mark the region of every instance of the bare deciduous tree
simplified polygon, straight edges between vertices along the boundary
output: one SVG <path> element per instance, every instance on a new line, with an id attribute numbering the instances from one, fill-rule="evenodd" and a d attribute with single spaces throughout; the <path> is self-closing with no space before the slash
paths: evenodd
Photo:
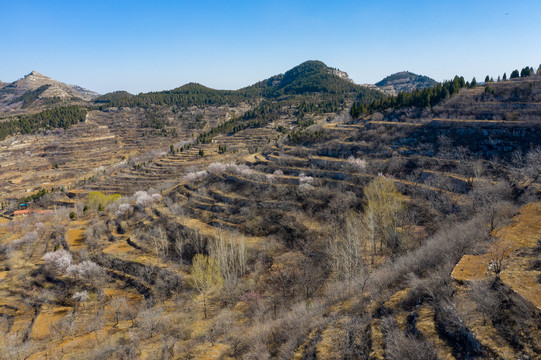
<path id="1" fill-rule="evenodd" d="M 153 226 L 148 232 L 148 237 L 152 244 L 156 257 L 157 262 L 159 265 L 160 258 L 164 258 L 167 256 L 169 247 L 168 238 L 166 233 L 164 229 L 160 226 Z"/>
<path id="2" fill-rule="evenodd" d="M 396 188 L 395 184 L 392 180 L 380 175 L 365 187 L 364 191 L 367 201 L 364 216 L 364 227 L 370 241 L 372 253 L 372 265 L 376 249 L 376 243 L 379 242 L 379 250 L 381 251 L 385 245 L 394 251 L 401 246 L 398 230 L 403 219 L 404 209 L 404 203 L 403 196 Z"/>
<path id="3" fill-rule="evenodd" d="M 361 216 L 350 212 L 346 218 L 344 229 L 329 240 L 327 251 L 331 261 L 331 267 L 334 275 L 338 278 L 343 279 L 349 282 L 353 281 L 361 272 L 365 271 L 365 266 L 363 258 L 366 247 L 364 242 L 365 238 L 362 233 L 362 223 Z"/>
<path id="4" fill-rule="evenodd" d="M 489 269 L 495 272 L 496 275 L 500 274 L 503 269 L 504 265 L 504 260 L 509 256 L 512 251 L 512 245 L 510 241 L 506 239 L 502 238 L 493 240 L 489 247 L 489 251 L 488 252 L 490 260 L 490 264 Z"/>
<path id="5" fill-rule="evenodd" d="M 210 253 L 212 257 L 216 259 L 220 272 L 220 274 L 223 279 L 223 288 L 229 300 L 236 298 L 236 294 L 240 278 L 246 273 L 246 268 L 247 258 L 244 237 L 240 234 L 236 240 L 221 233 L 220 233 L 217 239 L 210 244 Z"/>

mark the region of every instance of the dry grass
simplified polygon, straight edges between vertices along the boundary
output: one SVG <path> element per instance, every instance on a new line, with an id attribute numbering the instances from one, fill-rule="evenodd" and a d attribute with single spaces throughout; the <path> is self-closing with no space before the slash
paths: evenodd
<path id="1" fill-rule="evenodd" d="M 71 250 L 76 251 L 80 251 L 83 247 L 83 237 L 84 229 L 73 229 L 67 231 L 67 241 Z"/>
<path id="2" fill-rule="evenodd" d="M 504 263 L 504 267 L 500 275 L 502 281 L 520 295 L 541 310 L 541 285 L 537 280 L 541 271 L 529 269 L 531 262 L 534 258 L 528 255 L 527 250 L 536 246 L 541 233 L 541 202 L 527 204 L 522 208 L 517 216 L 513 220 L 512 224 L 495 231 L 495 235 L 499 237 L 499 241 L 507 241 L 510 245 L 510 254 Z"/>
<path id="3" fill-rule="evenodd" d="M 462 314 L 466 325 L 470 328 L 474 335 L 481 345 L 489 349 L 503 359 L 509 360 L 516 359 L 516 352 L 509 346 L 507 341 L 500 336 L 496 328 L 491 324 L 490 320 L 478 311 L 474 310 L 476 306 L 472 299 L 468 295 L 464 288 L 458 288 L 456 293 L 455 300 L 459 313 Z"/>
<path id="4" fill-rule="evenodd" d="M 481 279 L 487 276 L 488 267 L 490 263 L 490 259 L 488 255 L 464 255 L 460 261 L 455 267 L 452 272 L 451 277 L 455 280 L 462 282 L 467 281 L 478 279 Z"/>
<path id="5" fill-rule="evenodd" d="M 454 359 L 451 348 L 440 338 L 435 326 L 434 319 L 434 309 L 428 305 L 424 305 L 419 309 L 417 311 L 417 319 L 416 326 L 422 335 L 434 344 L 438 355 L 439 359 L 450 360 Z"/>
<path id="6" fill-rule="evenodd" d="M 336 359 L 340 358 L 340 350 L 335 346 L 340 343 L 340 339 L 344 338 L 345 333 L 342 328 L 343 323 L 348 319 L 344 318 L 341 320 L 333 323 L 322 331 L 321 337 L 321 341 L 317 345 L 317 359 L 328 360 Z"/>
<path id="7" fill-rule="evenodd" d="M 383 335 L 381 328 L 381 319 L 374 319 L 371 324 L 371 339 L 372 347 L 370 355 L 371 359 L 383 360 L 385 352 L 384 348 L 384 344 Z"/>
<path id="8" fill-rule="evenodd" d="M 71 313 L 72 309 L 71 307 L 55 307 L 43 306 L 33 325 L 31 334 L 31 338 L 36 339 L 43 339 L 49 337 L 51 334 L 51 329 L 55 326 L 53 325 L 67 315 Z"/>

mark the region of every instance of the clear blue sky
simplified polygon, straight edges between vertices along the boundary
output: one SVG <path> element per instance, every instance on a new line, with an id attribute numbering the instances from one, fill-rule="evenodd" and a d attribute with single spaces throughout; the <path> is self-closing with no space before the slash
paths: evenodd
<path id="1" fill-rule="evenodd" d="M 529 65 L 535 68 L 541 63 L 541 0 L 450 0 L 410 1 L 402 0 L 342 1 L 293 0 L 285 1 L 207 1 L 203 0 L 179 1 L 100 1 L 54 1 L 0 0 L 0 81 L 11 82 L 34 70 L 66 83 L 77 84 L 101 93 L 122 89 L 135 93 L 174 88 L 188 82 L 198 82 L 214 88 L 236 89 L 285 71 L 306 60 L 315 59 L 348 72 L 356 83 L 373 83 L 394 72 L 406 70 L 427 75 L 440 81 L 458 74 L 470 79 L 474 76 L 483 81 L 486 74 L 493 76 Z"/>

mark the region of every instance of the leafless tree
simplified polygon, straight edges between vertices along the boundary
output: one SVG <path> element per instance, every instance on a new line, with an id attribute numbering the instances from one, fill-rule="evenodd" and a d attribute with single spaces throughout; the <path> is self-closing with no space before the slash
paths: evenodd
<path id="1" fill-rule="evenodd" d="M 488 253 L 490 260 L 489 270 L 493 270 L 496 275 L 500 274 L 504 267 L 504 261 L 511 253 L 513 248 L 511 243 L 509 240 L 502 238 L 498 239 L 494 239 L 490 245 Z"/>
<path id="2" fill-rule="evenodd" d="M 163 319 L 163 311 L 160 307 L 150 308 L 144 309 L 140 311 L 138 316 L 135 321 L 136 325 L 146 337 L 152 337 L 161 328 Z"/>
<path id="3" fill-rule="evenodd" d="M 242 235 L 238 235 L 235 239 L 220 232 L 217 239 L 211 242 L 209 250 L 212 257 L 216 259 L 223 281 L 223 289 L 226 295 L 228 301 L 230 301 L 237 298 L 237 291 L 240 279 L 246 273 L 247 257 L 244 238 Z"/>
<path id="4" fill-rule="evenodd" d="M 148 232 L 148 237 L 152 244 L 156 257 L 157 262 L 159 265 L 160 258 L 164 258 L 168 255 L 169 243 L 167 235 L 162 226 L 156 225 L 151 228 Z"/>
<path id="5" fill-rule="evenodd" d="M 362 233 L 362 219 L 360 215 L 351 212 L 346 218 L 343 231 L 340 231 L 328 241 L 327 252 L 330 258 L 331 267 L 334 275 L 338 278 L 343 279 L 350 282 L 366 270 L 364 261 L 366 248 L 365 240 L 366 238 Z"/>
<path id="6" fill-rule="evenodd" d="M 524 184 L 526 186 L 538 180 L 541 175 L 541 147 L 536 147 L 528 152 L 525 156 L 519 151 L 515 151 L 512 156 L 511 170 L 514 176 L 517 181 L 522 181 Z"/>
<path id="7" fill-rule="evenodd" d="M 125 320 L 133 320 L 135 313 L 133 308 L 125 297 L 117 297 L 119 296 L 113 298 L 110 302 L 110 306 L 109 311 L 111 316 L 115 322 L 114 326 L 118 326 L 119 322 Z"/>

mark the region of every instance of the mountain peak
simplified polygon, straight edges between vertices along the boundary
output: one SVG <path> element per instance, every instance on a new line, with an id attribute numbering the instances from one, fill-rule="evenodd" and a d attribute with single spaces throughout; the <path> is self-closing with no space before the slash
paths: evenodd
<path id="1" fill-rule="evenodd" d="M 35 70 L 32 70 L 30 74 L 26 75 L 26 77 L 32 76 L 37 77 L 49 78 L 48 77 L 40 73 Z"/>
<path id="2" fill-rule="evenodd" d="M 20 79 L 2 87 L 2 89 L 9 88 L 9 93 L 4 95 L 4 102 L 19 103 L 22 105 L 21 100 L 23 95 L 29 92 L 36 92 L 31 95 L 26 98 L 33 98 L 35 102 L 40 99 L 48 98 L 71 99 L 77 99 L 90 100 L 95 98 L 100 95 L 76 85 L 68 85 L 44 75 L 33 69 L 31 72 Z M 28 100 L 25 106 L 29 106 Z"/>

